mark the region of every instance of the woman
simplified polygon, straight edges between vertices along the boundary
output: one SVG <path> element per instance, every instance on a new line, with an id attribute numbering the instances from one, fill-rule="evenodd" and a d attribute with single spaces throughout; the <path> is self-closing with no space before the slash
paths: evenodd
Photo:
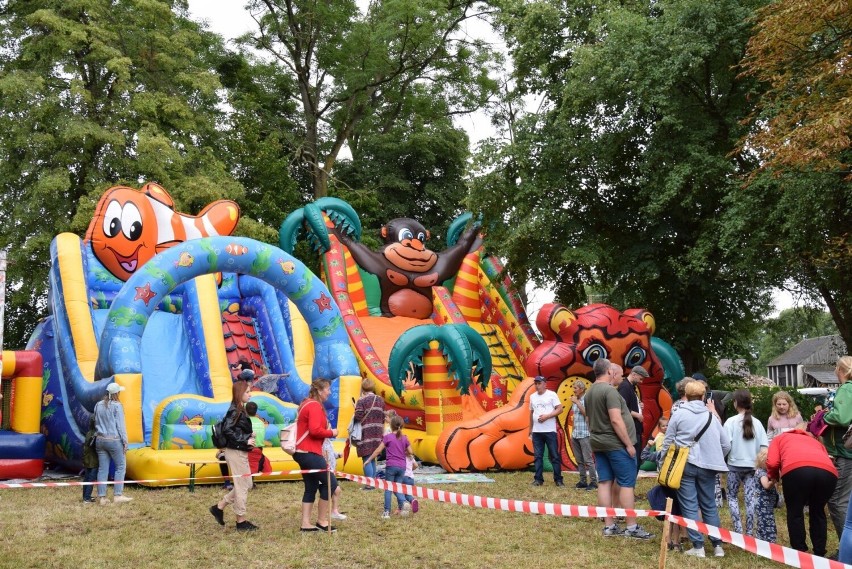
<path id="1" fill-rule="evenodd" d="M 702 520 L 706 523 L 717 527 L 721 524 L 715 499 L 714 486 L 717 472 L 728 471 L 724 458 L 731 447 L 730 438 L 717 418 L 711 414 L 703 400 L 706 391 L 704 385 L 696 380 L 686 383 L 685 389 L 686 403 L 681 406 L 677 412 L 672 414 L 661 451 L 664 455 L 670 445 L 691 446 L 683 474 L 680 487 L 676 492 L 684 518 L 698 520 L 700 510 Z M 684 554 L 696 557 L 705 557 L 703 534 L 689 528 L 688 534 L 693 547 Z M 724 552 L 719 539 L 710 536 L 716 557 L 724 557 Z M 698 441 L 695 438 L 703 431 Z"/>
<path id="2" fill-rule="evenodd" d="M 842 438 L 852 421 L 852 381 L 852 356 L 847 355 L 838 359 L 835 370 L 835 374 L 840 384 L 835 395 L 831 409 L 823 417 L 828 427 L 822 435 L 822 441 L 826 448 L 829 455 L 833 457 L 838 473 L 838 480 L 833 494 L 829 500 L 828 508 L 839 539 L 845 533 L 850 538 L 849 532 L 844 532 L 844 527 L 848 523 L 847 508 L 852 490 L 852 451 L 845 448 Z"/>
<path id="3" fill-rule="evenodd" d="M 294 458 L 302 470 L 319 470 L 323 472 L 303 473 L 304 489 L 301 511 L 301 532 L 336 531 L 334 527 L 329 530 L 330 509 L 329 500 L 336 490 L 338 482 L 332 473 L 329 487 L 326 461 L 322 453 L 323 442 L 328 438 L 337 437 L 337 429 L 329 429 L 327 416 L 323 405 L 330 395 L 331 391 L 330 380 L 319 378 L 312 382 L 308 397 L 301 404 L 298 411 L 296 428 L 298 436 Z M 320 495 L 316 525 L 311 525 L 311 513 L 318 490 Z"/>
<path id="4" fill-rule="evenodd" d="M 122 405 L 119 401 L 119 393 L 126 388 L 115 383 L 111 383 L 107 387 L 104 398 L 96 404 L 94 410 L 96 438 L 96 449 L 98 457 L 98 495 L 100 504 L 105 505 L 109 503 L 105 483 L 108 477 L 111 460 L 115 466 L 113 503 L 129 502 L 133 499 L 123 495 L 123 484 L 126 468 L 127 435 L 124 414 Z"/>
<path id="5" fill-rule="evenodd" d="M 251 386 L 248 381 L 238 380 L 232 384 L 232 402 L 223 420 L 223 432 L 227 440 L 224 456 L 233 479 L 233 488 L 216 504 L 210 507 L 210 512 L 220 525 L 224 525 L 224 507 L 231 504 L 236 517 L 236 530 L 241 531 L 254 531 L 259 528 L 245 518 L 248 492 L 253 486 L 248 456 L 255 445 L 255 437 L 251 421 L 244 406 L 251 399 Z"/>
<path id="6" fill-rule="evenodd" d="M 754 535 L 755 527 L 755 514 L 759 490 L 757 486 L 759 482 L 755 477 L 755 462 L 758 454 L 762 448 L 767 448 L 769 443 L 763 425 L 752 414 L 752 400 L 750 392 L 745 389 L 738 389 L 733 394 L 733 405 L 738 414 L 725 422 L 725 428 L 731 441 L 731 450 L 727 460 L 729 472 L 727 476 L 727 495 L 731 518 L 735 532 L 743 533 L 743 527 L 739 505 L 739 491 L 742 485 L 744 492 L 745 512 L 746 522 L 745 526 L 747 535 Z"/>
<path id="7" fill-rule="evenodd" d="M 804 506 L 809 505 L 809 521 L 811 542 L 814 554 L 824 557 L 826 553 L 827 525 L 825 510 L 825 505 L 834 491 L 837 480 L 837 471 L 823 446 L 805 431 L 805 424 L 800 424 L 795 430 L 786 432 L 774 437 L 770 444 L 766 464 L 768 477 L 772 480 L 781 480 L 783 493 L 787 512 L 787 525 L 791 547 L 800 551 L 808 551 L 805 535 L 804 514 Z M 843 542 L 841 542 L 841 561 L 843 553 Z"/>
<path id="8" fill-rule="evenodd" d="M 364 461 L 364 476 L 374 478 L 376 474 L 376 460 L 366 460 L 376 449 L 382 441 L 384 432 L 385 410 L 385 404 L 382 398 L 375 394 L 375 381 L 370 377 L 362 379 L 362 394 L 355 406 L 354 420 L 362 425 L 362 436 L 356 447 L 358 456 Z M 373 490 L 373 486 L 364 486 L 363 490 Z"/>

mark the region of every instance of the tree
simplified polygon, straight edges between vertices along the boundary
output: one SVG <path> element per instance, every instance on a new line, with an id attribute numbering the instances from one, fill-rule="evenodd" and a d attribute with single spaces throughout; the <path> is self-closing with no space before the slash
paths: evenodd
<path id="1" fill-rule="evenodd" d="M 840 172 L 849 176 L 850 148 L 852 141 L 852 79 L 849 72 L 849 58 L 852 51 L 852 3 L 833 0 L 778 0 L 760 9 L 755 33 L 749 41 L 743 68 L 746 75 L 753 76 L 768 85 L 750 119 L 754 127 L 743 140 L 743 144 L 760 156 L 764 170 L 791 167 Z"/>
<path id="2" fill-rule="evenodd" d="M 187 19 L 186 3 L 182 0 L 8 0 L 0 12 L 0 101 L 0 209 L 5 213 L 0 232 L 0 247 L 9 249 L 7 340 L 12 347 L 23 344 L 40 316 L 45 315 L 49 246 L 53 236 L 62 231 L 84 231 L 102 190 L 119 182 L 137 186 L 142 181 L 155 181 L 167 188 L 184 211 L 197 211 L 214 199 L 239 197 L 241 190 L 225 167 L 216 127 L 219 83 L 204 56 L 221 48 L 221 40 Z"/>
<path id="3" fill-rule="evenodd" d="M 824 302 L 847 346 L 852 346 L 852 238 L 848 221 L 852 216 L 852 177 L 849 170 L 852 127 L 852 79 L 848 73 L 849 55 L 852 50 L 852 6 L 847 2 L 783 0 L 771 3 L 760 11 L 755 35 L 750 39 L 743 67 L 745 76 L 758 79 L 767 87 L 748 119 L 749 130 L 743 134 L 740 149 L 760 158 L 760 168 L 753 172 L 746 187 L 731 195 L 726 239 L 729 249 L 741 251 L 740 267 L 764 272 L 768 281 L 776 283 L 793 282 L 809 297 Z"/>
<path id="4" fill-rule="evenodd" d="M 750 32 L 749 19 L 762 2 L 727 0 L 672 0 L 655 3 L 552 1 L 504 3 L 504 25 L 519 74 L 514 81 L 544 98 L 541 113 L 514 118 L 512 144 L 491 144 L 479 161 L 489 167 L 475 185 L 470 204 L 482 210 L 493 247 L 507 255 L 513 271 L 555 289 L 558 300 L 569 305 L 583 303 L 585 284 L 608 292 L 608 302 L 620 307 L 645 306 L 657 317 L 657 334 L 673 342 L 688 369 L 701 368 L 712 355 L 740 353 L 770 305 L 762 274 L 734 269 L 735 252 L 722 248 L 720 212 L 728 195 L 740 186 L 740 176 L 755 167 L 750 156 L 734 151 L 744 128 L 739 122 L 750 112 L 756 81 L 738 76 L 734 67 L 742 58 Z M 555 32 L 537 44 L 533 30 L 546 25 Z"/>
<path id="5" fill-rule="evenodd" d="M 767 366 L 769 362 L 795 345 L 805 339 L 837 334 L 837 329 L 829 313 L 817 308 L 798 307 L 784 310 L 775 318 L 766 321 L 755 339 L 756 359 L 751 367 L 753 372 L 759 374 L 765 374 Z"/>
<path id="6" fill-rule="evenodd" d="M 365 14 L 361 14 L 354 0 L 310 2 L 299 0 L 251 0 L 247 6 L 258 22 L 258 31 L 242 38 L 243 45 L 266 53 L 291 75 L 298 91 L 297 101 L 301 112 L 300 131 L 302 135 L 297 152 L 298 161 L 309 171 L 313 196 L 319 198 L 327 195 L 329 177 L 345 145 L 357 146 L 360 132 L 366 121 L 380 113 L 386 125 L 394 125 L 409 94 L 427 84 L 429 93 L 446 100 L 449 113 L 474 110 L 483 104 L 493 85 L 488 78 L 488 63 L 492 56 L 483 42 L 471 40 L 459 32 L 464 21 L 479 16 L 479 3 L 471 0 L 390 0 L 370 3 Z"/>

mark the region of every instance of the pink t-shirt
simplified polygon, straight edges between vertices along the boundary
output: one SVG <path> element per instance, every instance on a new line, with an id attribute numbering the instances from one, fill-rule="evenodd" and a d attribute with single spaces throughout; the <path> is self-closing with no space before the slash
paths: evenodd
<path id="1" fill-rule="evenodd" d="M 398 436 L 394 433 L 389 433 L 384 435 L 383 442 L 385 446 L 386 458 L 386 466 L 391 466 L 406 469 L 406 450 L 410 445 L 409 441 L 405 435 Z"/>
<path id="2" fill-rule="evenodd" d="M 767 422 L 767 436 L 770 441 L 776 436 L 784 432 L 792 430 L 800 423 L 804 422 L 800 413 L 793 416 L 780 417 L 776 420 L 771 414 Z"/>

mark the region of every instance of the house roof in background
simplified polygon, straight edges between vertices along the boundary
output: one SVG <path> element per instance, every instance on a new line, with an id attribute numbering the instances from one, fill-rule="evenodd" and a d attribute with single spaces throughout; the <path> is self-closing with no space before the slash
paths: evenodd
<path id="1" fill-rule="evenodd" d="M 829 385 L 837 385 L 839 382 L 831 366 L 804 366 L 803 372 L 805 376 L 809 376 L 819 383 Z"/>
<path id="2" fill-rule="evenodd" d="M 826 351 L 826 357 L 824 362 L 810 362 L 815 364 L 818 363 L 834 364 L 836 359 L 844 351 L 843 342 L 839 334 L 806 339 L 800 342 L 768 363 L 768 367 L 790 365 L 797 365 L 802 364 L 806 360 L 821 351 Z"/>

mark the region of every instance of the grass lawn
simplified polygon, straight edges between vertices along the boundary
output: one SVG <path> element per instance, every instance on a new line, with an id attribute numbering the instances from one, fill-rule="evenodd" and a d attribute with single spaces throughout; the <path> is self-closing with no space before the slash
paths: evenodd
<path id="1" fill-rule="evenodd" d="M 256 533 L 236 533 L 232 511 L 226 509 L 226 528 L 219 527 L 207 509 L 225 493 L 219 486 L 199 486 L 191 495 L 185 487 L 155 489 L 129 485 L 124 493 L 134 499 L 127 504 L 82 505 L 80 488 L 0 489 L 0 568 L 176 568 L 241 567 L 248 568 L 407 568 L 497 568 L 556 567 L 657 568 L 662 521 L 641 518 L 640 523 L 657 537 L 649 542 L 601 535 L 602 522 L 596 519 L 562 518 L 486 510 L 422 500 L 419 514 L 382 521 L 382 491 L 361 491 L 357 485 L 343 481 L 342 509 L 350 518 L 336 524 L 340 531 L 332 535 L 299 534 L 299 515 L 303 486 L 301 482 L 259 483 L 249 494 L 248 518 L 261 527 Z M 531 487 L 531 472 L 489 473 L 496 483 L 435 485 L 438 489 L 493 497 L 593 505 L 593 494 L 572 488 L 577 479 L 566 472 L 566 488 L 555 488 L 549 479 L 543 487 Z M 692 559 L 678 553 L 670 553 L 667 567 L 716 567 L 759 568 L 784 566 L 725 544 L 726 558 Z M 783 510 L 775 510 L 780 544 L 788 544 Z M 653 479 L 640 479 L 637 492 L 642 498 L 653 485 Z M 829 520 L 829 552 L 837 549 L 837 540 Z M 724 527 L 731 527 L 727 508 L 721 512 Z M 639 499 L 636 507 L 648 508 L 647 500 Z"/>

